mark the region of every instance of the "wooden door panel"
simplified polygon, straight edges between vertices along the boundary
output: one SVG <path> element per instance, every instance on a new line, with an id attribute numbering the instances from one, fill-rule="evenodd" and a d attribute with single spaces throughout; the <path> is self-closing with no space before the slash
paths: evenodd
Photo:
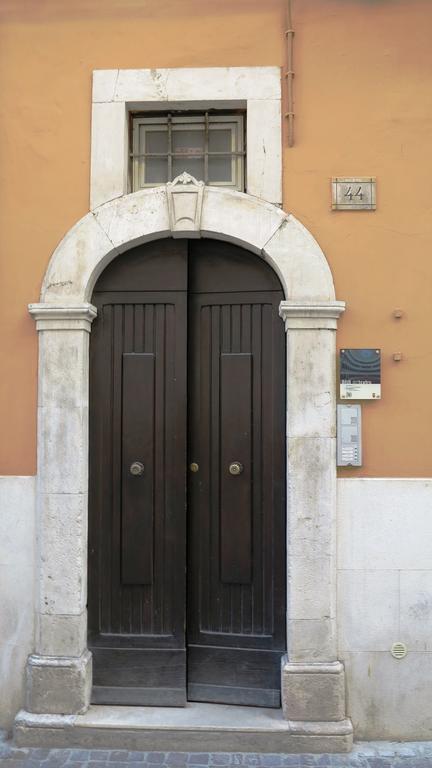
<path id="1" fill-rule="evenodd" d="M 176 649 L 110 648 L 102 648 L 98 646 L 93 652 L 95 657 L 94 681 L 92 691 L 92 703 L 139 706 L 185 706 L 185 651 Z"/>
<path id="2" fill-rule="evenodd" d="M 185 592 L 186 337 L 187 297 L 184 287 L 187 268 L 186 243 L 173 245 L 177 276 L 182 291 L 145 291 L 145 258 L 151 253 L 151 285 L 155 286 L 155 244 L 142 248 L 138 261 L 136 251 L 131 252 L 132 280 L 123 275 L 122 291 L 117 290 L 118 264 L 103 273 L 103 292 L 96 288 L 93 299 L 99 310 L 91 338 L 89 593 L 89 643 L 94 659 L 94 684 L 92 698 L 99 703 L 181 705 L 185 704 L 186 660 L 184 624 Z M 131 476 L 130 467 L 135 460 L 145 465 L 143 475 Z M 160 254 L 160 272 L 162 281 L 167 250 L 165 243 Z M 121 259 L 127 274 L 129 256 L 125 254 Z M 168 263 L 173 264 L 173 252 Z"/>
<path id="3" fill-rule="evenodd" d="M 197 701 L 267 707 L 280 707 L 280 677 L 281 673 L 280 652 L 272 651 L 260 651 L 235 648 L 204 646 L 190 646 L 188 650 L 188 699 Z"/>
<path id="4" fill-rule="evenodd" d="M 195 363 L 191 368 L 189 409 L 191 413 L 190 436 L 190 460 L 199 463 L 199 473 L 189 475 L 190 562 L 188 636 L 190 641 L 197 641 L 204 635 L 207 642 L 218 642 L 213 633 L 225 634 L 225 641 L 233 645 L 239 640 L 232 635 L 241 635 L 246 646 L 271 642 L 283 647 L 285 640 L 285 627 L 277 622 L 284 611 L 283 595 L 284 589 L 284 496 L 283 459 L 284 429 L 275 422 L 273 411 L 272 385 L 263 374 L 263 370 L 272 371 L 272 346 L 262 338 L 262 325 L 272 328 L 272 316 L 277 310 L 277 301 L 274 307 L 243 305 L 252 317 L 253 336 L 250 343 L 254 353 L 253 362 L 252 401 L 255 415 L 252 426 L 252 455 L 250 468 L 253 492 L 252 501 L 252 525 L 253 575 L 252 584 L 223 583 L 221 576 L 221 502 L 222 452 L 220 401 L 221 338 L 224 331 L 224 307 L 208 305 L 208 299 L 194 297 L 192 311 L 201 315 L 201 324 L 194 327 L 195 336 L 201 332 L 200 343 L 193 344 Z M 225 510 L 227 538 L 235 521 L 237 509 L 232 507 Z M 278 590 L 276 596 L 278 612 L 274 612 L 274 587 Z M 272 445 L 273 430 L 276 432 L 276 446 Z M 274 572 L 275 558 L 279 567 L 278 574 Z"/>
<path id="5" fill-rule="evenodd" d="M 280 699 L 280 660 L 285 648 L 285 335 L 278 311 L 283 292 L 274 289 L 274 276 L 269 277 L 264 264 L 255 257 L 251 290 L 248 284 L 247 256 L 242 252 L 231 259 L 234 247 L 221 244 L 207 252 L 205 240 L 194 246 L 189 268 L 193 285 L 201 289 L 190 294 L 189 305 L 189 459 L 199 464 L 199 472 L 189 475 L 188 667 L 188 695 L 190 699 L 278 707 Z M 224 283 L 232 289 L 242 282 L 234 271 L 242 270 L 244 290 L 220 292 L 222 281 L 217 269 L 224 270 Z M 243 463 L 243 473 L 234 477 L 227 469 L 233 460 Z M 264 267 L 264 277 L 259 283 L 259 266 Z"/>
<path id="6" fill-rule="evenodd" d="M 121 543 L 121 581 L 123 585 L 149 585 L 153 584 L 154 518 L 154 425 L 155 403 L 154 377 L 155 369 L 155 355 L 147 353 L 123 353 L 122 390 L 122 488 Z M 131 474 L 135 464 L 143 464 L 142 474 Z"/>
<path id="7" fill-rule="evenodd" d="M 252 426 L 251 393 L 252 354 L 233 354 L 223 353 L 220 358 L 220 424 L 221 434 L 220 499 L 220 523 L 221 529 L 220 560 L 220 579 L 223 584 L 250 584 L 252 571 L 251 552 L 252 508 L 252 487 L 251 448 Z M 240 465 L 240 474 L 236 475 L 230 472 L 231 465 Z"/>

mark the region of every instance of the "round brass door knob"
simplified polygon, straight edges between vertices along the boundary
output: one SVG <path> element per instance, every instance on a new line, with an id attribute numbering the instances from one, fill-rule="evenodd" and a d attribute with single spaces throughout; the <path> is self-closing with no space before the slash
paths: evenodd
<path id="1" fill-rule="evenodd" d="M 130 465 L 130 474 L 134 476 L 141 476 L 144 472 L 144 466 L 142 462 L 136 461 Z"/>
<path id="2" fill-rule="evenodd" d="M 189 467 L 191 472 L 195 473 L 199 471 L 199 467 L 198 463 L 194 462 L 192 462 Z"/>
<path id="3" fill-rule="evenodd" d="M 240 475 L 243 471 L 243 465 L 239 462 L 232 462 L 229 466 L 229 473 L 235 476 Z"/>

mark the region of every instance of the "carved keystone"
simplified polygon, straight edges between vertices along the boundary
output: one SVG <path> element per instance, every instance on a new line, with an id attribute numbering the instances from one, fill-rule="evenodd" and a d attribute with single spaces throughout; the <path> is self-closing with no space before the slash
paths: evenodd
<path id="1" fill-rule="evenodd" d="M 200 230 L 203 199 L 204 185 L 204 181 L 198 181 L 186 172 L 184 172 L 166 185 L 167 191 L 170 226 L 173 238 L 180 237 L 186 232 L 193 237 L 193 233 L 198 233 L 194 236 L 199 237 Z"/>

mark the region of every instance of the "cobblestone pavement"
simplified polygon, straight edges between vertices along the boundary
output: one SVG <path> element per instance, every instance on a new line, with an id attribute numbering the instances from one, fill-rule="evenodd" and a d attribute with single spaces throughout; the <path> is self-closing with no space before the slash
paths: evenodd
<path id="1" fill-rule="evenodd" d="M 8 741 L 0 740 L 0 765 L 6 768 L 140 768 L 144 766 L 151 768 L 223 768 L 225 766 L 243 766 L 247 768 L 432 768 L 432 742 L 409 742 L 401 743 L 379 742 L 357 742 L 349 755 L 278 754 L 183 752 L 133 752 L 125 750 L 92 750 L 76 748 L 62 749 L 18 748 Z"/>

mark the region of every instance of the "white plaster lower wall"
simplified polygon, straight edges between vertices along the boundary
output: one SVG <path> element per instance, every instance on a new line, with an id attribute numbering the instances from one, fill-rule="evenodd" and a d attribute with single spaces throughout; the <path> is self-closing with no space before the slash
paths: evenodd
<path id="1" fill-rule="evenodd" d="M 339 657 L 345 661 L 348 693 L 347 714 L 352 718 L 355 738 L 402 739 L 432 739 L 432 479 L 338 479 L 338 605 Z M 395 660 L 389 652 L 394 641 L 402 641 L 408 646 L 408 654 L 403 660 Z"/>
<path id="2" fill-rule="evenodd" d="M 27 656 L 33 651 L 34 631 L 35 501 L 35 477 L 0 477 L 0 728 L 10 729 L 17 710 L 24 705 L 24 679 Z"/>
<path id="3" fill-rule="evenodd" d="M 432 480 L 412 479 L 338 479 L 338 596 L 339 656 L 347 664 L 348 712 L 353 721 L 356 738 L 432 739 Z M 0 728 L 10 728 L 16 711 L 24 704 L 24 675 L 27 656 L 33 649 L 34 551 L 35 544 L 34 521 L 35 477 L 0 477 Z M 396 639 L 408 645 L 408 655 L 401 661 L 394 660 L 389 649 Z"/>

